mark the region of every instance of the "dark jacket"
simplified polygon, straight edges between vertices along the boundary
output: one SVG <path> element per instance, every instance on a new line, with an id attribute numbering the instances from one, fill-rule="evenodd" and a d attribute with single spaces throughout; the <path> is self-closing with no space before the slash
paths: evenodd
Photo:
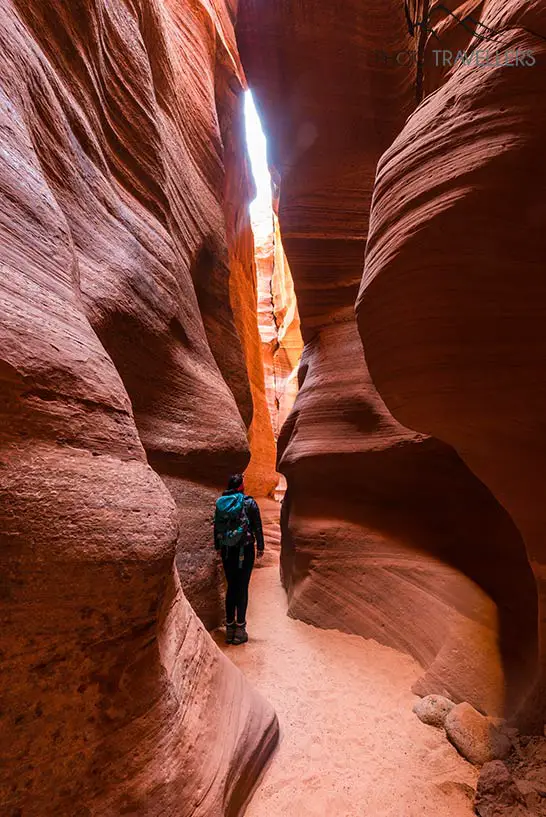
<path id="1" fill-rule="evenodd" d="M 244 502 L 246 512 L 249 523 L 249 534 L 248 545 L 256 543 L 258 552 L 264 552 L 264 541 L 261 517 L 258 505 L 254 499 L 250 496 L 245 495 Z M 228 495 L 237 493 L 237 490 L 225 490 L 222 495 Z M 213 534 L 216 548 L 216 529 Z"/>

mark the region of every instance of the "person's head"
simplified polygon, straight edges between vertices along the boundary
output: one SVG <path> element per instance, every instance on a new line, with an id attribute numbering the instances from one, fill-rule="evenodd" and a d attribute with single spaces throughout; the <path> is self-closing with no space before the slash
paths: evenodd
<path id="1" fill-rule="evenodd" d="M 243 475 L 239 474 L 234 474 L 229 477 L 228 484 L 228 490 L 239 491 L 244 492 L 244 480 Z"/>

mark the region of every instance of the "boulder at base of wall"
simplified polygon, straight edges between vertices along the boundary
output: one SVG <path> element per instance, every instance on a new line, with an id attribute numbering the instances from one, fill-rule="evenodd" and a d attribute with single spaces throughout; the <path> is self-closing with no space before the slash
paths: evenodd
<path id="1" fill-rule="evenodd" d="M 493 760 L 507 758 L 512 748 L 511 741 L 506 735 L 499 731 L 490 719 L 481 714 L 469 704 L 465 702 L 458 705 L 450 711 L 445 720 L 445 727 L 448 738 L 462 755 L 470 762 L 477 765 L 481 765 Z"/>

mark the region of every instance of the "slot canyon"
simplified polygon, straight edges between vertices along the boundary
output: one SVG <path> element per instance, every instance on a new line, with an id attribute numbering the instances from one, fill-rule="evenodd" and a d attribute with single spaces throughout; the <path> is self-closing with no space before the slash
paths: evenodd
<path id="1" fill-rule="evenodd" d="M 546 205 L 543 200 L 546 78 L 546 0 L 16 0 L 0 1 L 0 817 L 472 817 L 546 817 L 546 559 L 541 468 L 546 466 L 546 391 L 539 380 L 546 365 Z M 260 508 L 266 544 L 250 580 L 247 643 L 226 643 L 224 551 L 215 552 L 215 502 L 238 472 Z M 263 148 L 257 168 L 250 128 Z"/>

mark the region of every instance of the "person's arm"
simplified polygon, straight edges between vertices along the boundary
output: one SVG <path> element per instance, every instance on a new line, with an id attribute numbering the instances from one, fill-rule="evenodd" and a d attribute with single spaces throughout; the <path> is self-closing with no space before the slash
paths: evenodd
<path id="1" fill-rule="evenodd" d="M 257 551 L 258 555 L 262 555 L 264 551 L 264 539 L 260 511 L 258 505 L 253 498 L 248 504 L 247 513 L 251 529 L 256 539 Z"/>

